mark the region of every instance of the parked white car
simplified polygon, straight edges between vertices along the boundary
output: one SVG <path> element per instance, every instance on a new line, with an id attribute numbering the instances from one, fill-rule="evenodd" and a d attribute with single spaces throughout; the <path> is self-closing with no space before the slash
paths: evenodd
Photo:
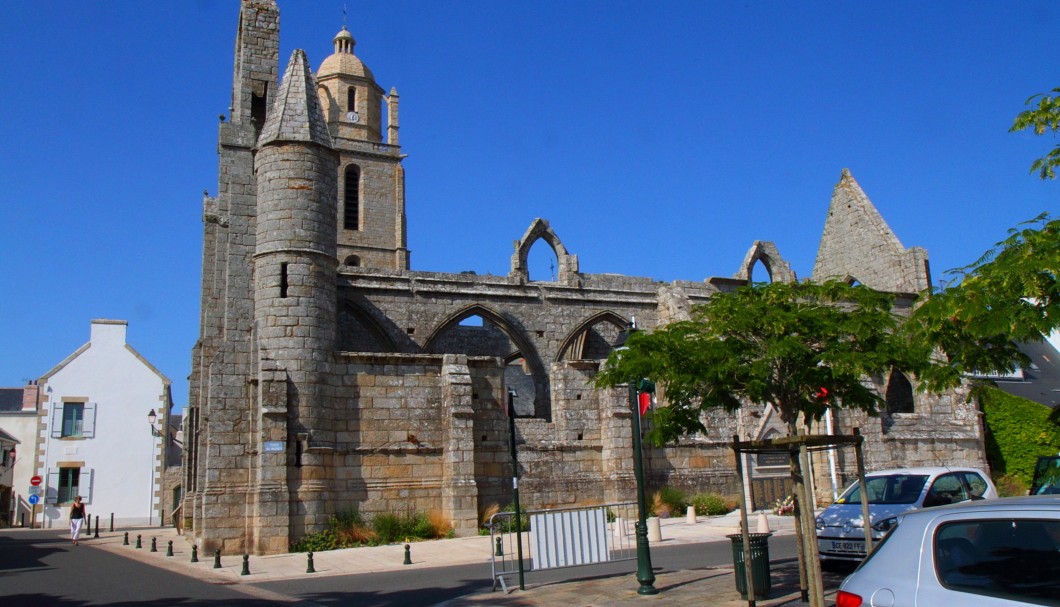
<path id="1" fill-rule="evenodd" d="M 899 516 L 895 528 L 860 566 L 842 584 L 836 598 L 836 607 L 892 606 L 897 607 L 1012 607 L 1027 605 L 1060 606 L 1060 496 L 1045 495 L 980 501 L 910 512 Z"/>
<path id="2" fill-rule="evenodd" d="M 885 470 L 865 475 L 868 489 L 870 524 L 874 543 L 889 531 L 899 515 L 910 510 L 951 504 L 972 500 L 997 498 L 997 491 L 986 473 L 974 468 L 925 467 Z M 854 482 L 836 501 L 816 517 L 816 529 L 820 557 L 823 565 L 838 562 L 858 562 L 865 558 L 865 539 L 862 515 L 860 483 Z"/>

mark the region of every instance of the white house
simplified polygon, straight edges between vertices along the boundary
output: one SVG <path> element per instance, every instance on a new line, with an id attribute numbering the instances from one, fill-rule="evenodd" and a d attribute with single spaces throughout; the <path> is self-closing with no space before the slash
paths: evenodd
<path id="1" fill-rule="evenodd" d="M 68 506 L 76 495 L 81 495 L 91 516 L 98 516 L 101 525 L 109 525 L 111 513 L 117 526 L 157 525 L 160 521 L 163 448 L 167 441 L 168 428 L 167 417 L 171 407 L 170 380 L 126 343 L 127 322 L 120 320 L 92 320 L 90 340 L 38 380 L 41 396 L 37 474 L 44 478 L 44 505 L 37 509 L 37 520 L 47 528 L 65 524 Z"/>

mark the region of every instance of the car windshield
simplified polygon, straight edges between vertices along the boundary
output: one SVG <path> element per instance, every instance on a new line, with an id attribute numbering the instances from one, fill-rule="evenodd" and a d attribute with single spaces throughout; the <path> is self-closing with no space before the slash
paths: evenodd
<path id="1" fill-rule="evenodd" d="M 920 495 L 928 477 L 924 475 L 900 474 L 867 477 L 866 481 L 868 488 L 868 504 L 910 504 L 915 503 Z M 860 483 L 855 483 L 838 499 L 836 503 L 861 503 Z"/>

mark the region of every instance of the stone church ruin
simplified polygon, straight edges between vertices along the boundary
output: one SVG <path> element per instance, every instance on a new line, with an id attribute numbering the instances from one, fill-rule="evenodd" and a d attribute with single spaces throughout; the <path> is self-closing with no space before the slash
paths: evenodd
<path id="1" fill-rule="evenodd" d="M 313 73 L 305 53 L 295 50 L 280 78 L 278 8 L 273 0 L 243 0 L 237 29 L 231 109 L 218 131 L 219 173 L 217 195 L 204 197 L 200 335 L 194 348 L 185 440 L 183 523 L 200 550 L 263 554 L 287 552 L 290 542 L 323 528 L 331 515 L 353 509 L 365 514 L 435 510 L 451 521 L 458 535 L 475 534 L 482 510 L 512 499 L 505 406 L 507 389 L 515 387 L 522 504 L 534 508 L 630 500 L 634 493 L 630 411 L 625 390 L 595 390 L 591 382 L 631 316 L 645 329 L 686 317 L 691 306 L 748 283 L 752 268 L 760 262 L 775 282 L 797 279 L 772 242 L 754 242 L 734 276 L 665 283 L 642 277 L 586 274 L 548 221 L 535 219 L 515 244 L 508 276 L 414 271 L 409 266 L 397 89 L 384 90 L 354 52 L 355 39 L 345 27 L 334 37 L 334 50 Z M 940 396 L 915 395 L 908 379 L 898 373 L 871 379 L 892 406 L 875 419 L 858 412 L 834 411 L 832 431 L 842 433 L 861 427 L 870 468 L 919 464 L 984 465 L 983 438 L 976 406 L 960 390 Z M 903 247 L 850 174 L 844 170 L 832 196 L 812 280 L 839 276 L 881 290 L 912 295 L 931 284 L 925 250 Z M 755 440 L 785 432 L 769 404 L 745 407 L 738 415 L 711 414 L 708 434 L 644 452 L 649 483 L 735 494 L 739 485 L 729 441 L 734 434 Z M 550 246 L 557 260 L 555 281 L 530 281 L 527 252 L 539 240 Z M 820 461 L 822 480 L 832 465 L 843 482 L 853 474 L 853 459 L 839 452 Z M 755 478 L 784 477 L 787 467 L 765 459 L 748 463 Z"/>

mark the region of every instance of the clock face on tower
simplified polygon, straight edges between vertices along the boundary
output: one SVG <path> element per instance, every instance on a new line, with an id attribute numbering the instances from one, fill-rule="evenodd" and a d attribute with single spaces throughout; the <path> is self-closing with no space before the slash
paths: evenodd
<path id="1" fill-rule="evenodd" d="M 346 117 L 348 121 L 355 124 L 359 123 L 360 119 L 360 115 L 356 112 L 351 111 L 346 114 Z"/>

